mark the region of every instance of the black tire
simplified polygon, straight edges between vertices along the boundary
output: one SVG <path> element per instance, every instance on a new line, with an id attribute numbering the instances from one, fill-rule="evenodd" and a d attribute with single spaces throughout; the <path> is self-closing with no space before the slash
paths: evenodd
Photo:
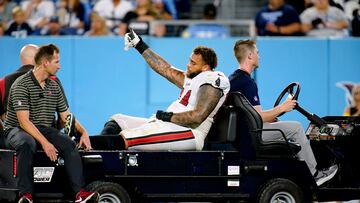
<path id="1" fill-rule="evenodd" d="M 100 194 L 99 203 L 103 202 L 110 203 L 131 203 L 131 200 L 129 195 L 125 189 L 120 185 L 116 183 L 96 181 L 88 185 L 87 188 L 88 191 L 96 191 Z"/>
<path id="2" fill-rule="evenodd" d="M 267 182 L 258 193 L 257 200 L 256 202 L 261 203 L 273 203 L 277 202 L 292 203 L 301 203 L 305 202 L 303 192 L 300 187 L 299 187 L 293 182 L 287 179 L 279 178 L 275 178 L 277 179 L 272 179 Z"/>

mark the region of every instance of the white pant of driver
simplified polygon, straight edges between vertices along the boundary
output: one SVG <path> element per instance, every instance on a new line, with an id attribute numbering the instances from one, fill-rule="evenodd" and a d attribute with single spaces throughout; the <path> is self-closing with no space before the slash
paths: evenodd
<path id="1" fill-rule="evenodd" d="M 297 143 L 301 146 L 301 150 L 299 151 L 297 155 L 299 159 L 305 160 L 306 163 L 310 171 L 313 175 L 317 172 L 316 167 L 317 163 L 312 150 L 309 142 L 300 123 L 299 122 L 291 121 L 281 121 L 277 122 L 269 123 L 264 123 L 263 126 L 264 129 L 278 129 L 282 130 L 287 138 L 288 139 L 293 141 Z M 281 134 L 277 131 L 264 131 L 262 134 L 262 139 L 265 141 L 283 140 L 283 138 Z"/>
<path id="2" fill-rule="evenodd" d="M 132 149 L 146 151 L 153 151 L 160 150 L 158 151 L 185 150 L 196 150 L 196 139 L 191 129 L 181 126 L 175 124 L 170 122 L 165 122 L 161 120 L 154 118 L 149 119 L 129 116 L 121 114 L 115 114 L 109 119 L 116 121 L 122 130 L 120 134 L 125 140 L 128 149 Z"/>

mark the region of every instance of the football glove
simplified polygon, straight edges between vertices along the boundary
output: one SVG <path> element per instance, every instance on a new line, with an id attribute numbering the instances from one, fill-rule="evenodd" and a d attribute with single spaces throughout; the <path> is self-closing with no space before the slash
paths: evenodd
<path id="1" fill-rule="evenodd" d="M 125 46 L 124 49 L 126 52 L 128 49 L 133 47 L 137 49 L 140 54 L 142 54 L 145 50 L 149 48 L 147 44 L 144 42 L 143 42 L 142 38 L 135 33 L 133 29 L 129 28 L 130 30 L 130 32 L 125 34 L 124 39 Z"/>
<path id="2" fill-rule="evenodd" d="M 160 120 L 166 121 L 167 122 L 171 122 L 171 117 L 173 116 L 173 112 L 167 112 L 160 110 L 158 110 L 156 114 L 156 118 Z"/>

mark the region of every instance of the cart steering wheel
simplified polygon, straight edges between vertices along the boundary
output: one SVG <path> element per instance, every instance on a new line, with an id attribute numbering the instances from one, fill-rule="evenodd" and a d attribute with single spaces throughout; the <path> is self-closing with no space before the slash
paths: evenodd
<path id="1" fill-rule="evenodd" d="M 294 82 L 294 83 L 289 84 L 280 94 L 277 99 L 274 105 L 274 107 L 278 106 L 286 94 L 288 98 L 289 97 L 293 99 L 291 100 L 297 100 L 300 92 L 300 86 L 298 82 Z M 282 116 L 285 112 L 284 112 L 280 114 L 279 113 L 278 117 Z"/>

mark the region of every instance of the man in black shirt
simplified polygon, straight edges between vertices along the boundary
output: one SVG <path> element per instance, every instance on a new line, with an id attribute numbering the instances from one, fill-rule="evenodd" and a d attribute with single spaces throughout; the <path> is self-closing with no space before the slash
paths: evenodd
<path id="1" fill-rule="evenodd" d="M 31 44 L 27 44 L 21 49 L 20 54 L 21 67 L 14 72 L 0 79 L 0 93 L 1 91 L 0 98 L 0 114 L 3 121 L 5 120 L 5 114 L 7 110 L 7 104 L 9 91 L 11 86 L 16 79 L 20 76 L 33 69 L 35 63 L 34 61 L 34 57 L 38 49 L 38 46 Z"/>
<path id="2" fill-rule="evenodd" d="M 256 42 L 253 40 L 239 40 L 235 44 L 234 51 L 235 56 L 239 64 L 239 68 L 234 73 L 229 76 L 230 84 L 230 92 L 241 92 L 249 101 L 260 115 L 263 121 L 263 129 L 281 129 L 285 134 L 288 139 L 300 144 L 301 148 L 297 155 L 299 158 L 305 161 L 310 171 L 313 175 L 318 186 L 331 179 L 336 174 L 338 167 L 335 165 L 326 170 L 317 170 L 316 168 L 317 164 L 313 152 L 302 127 L 300 123 L 292 121 L 278 121 L 276 117 L 282 113 L 292 111 L 296 105 L 296 100 L 288 99 L 281 104 L 269 110 L 264 110 L 261 108 L 256 81 L 251 78 L 251 74 L 259 65 L 259 59 L 258 50 L 256 46 Z M 267 141 L 279 140 L 283 139 L 280 133 L 273 131 L 264 131 L 262 134 L 262 140 Z"/>
<path id="3" fill-rule="evenodd" d="M 1 78 L 0 79 L 0 148 L 4 148 L 4 144 L 3 127 L 4 129 L 3 122 L 5 121 L 7 108 L 9 90 L 14 81 L 20 76 L 24 74 L 33 68 L 35 63 L 34 61 L 34 57 L 38 49 L 38 46 L 32 44 L 28 44 L 24 46 L 23 46 L 20 52 L 20 58 L 21 64 L 22 66 L 14 72 Z M 60 80 L 59 83 L 60 85 Z"/>

